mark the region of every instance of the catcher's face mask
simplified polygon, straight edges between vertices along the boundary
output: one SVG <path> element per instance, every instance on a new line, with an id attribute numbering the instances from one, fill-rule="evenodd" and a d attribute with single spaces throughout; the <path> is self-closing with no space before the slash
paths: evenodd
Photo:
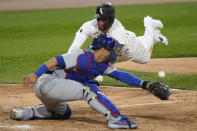
<path id="1" fill-rule="evenodd" d="M 109 57 L 107 61 L 105 62 L 108 62 L 112 64 L 114 63 L 122 46 L 118 43 L 119 42 L 109 36 L 105 35 L 101 35 L 95 38 L 94 39 L 92 44 L 89 48 L 93 49 L 91 50 L 101 49 L 99 48 L 104 48 L 109 51 L 111 52 Z"/>

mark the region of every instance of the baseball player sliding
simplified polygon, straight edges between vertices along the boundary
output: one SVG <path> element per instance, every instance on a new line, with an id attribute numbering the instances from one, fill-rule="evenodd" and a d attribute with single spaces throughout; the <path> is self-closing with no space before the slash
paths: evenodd
<path id="1" fill-rule="evenodd" d="M 137 123 L 133 122 L 127 117 L 120 113 L 113 103 L 103 94 L 99 88 L 99 83 L 93 79 L 99 75 L 106 75 L 121 81 L 128 84 L 140 87 L 153 93 L 153 94 L 161 99 L 166 99 L 170 96 L 171 92 L 170 88 L 163 84 L 158 82 L 153 82 L 145 81 L 133 75 L 123 71 L 118 70 L 111 65 L 116 59 L 120 50 L 121 45 L 117 41 L 110 37 L 105 35 L 101 35 L 93 39 L 92 45 L 90 46 L 91 50 L 85 50 L 79 49 L 73 50 L 68 53 L 54 57 L 41 66 L 37 71 L 31 74 L 24 77 L 24 84 L 35 84 L 34 88 L 36 96 L 41 100 L 42 104 L 29 108 L 26 107 L 21 109 L 11 109 L 11 118 L 13 119 L 25 121 L 25 120 L 40 119 L 67 119 L 71 117 L 71 109 L 66 102 L 69 101 L 80 100 L 84 100 L 95 110 L 101 114 L 105 117 L 107 121 L 108 127 L 113 129 L 122 128 L 137 128 Z"/>
<path id="2" fill-rule="evenodd" d="M 108 2 L 104 2 L 106 3 L 102 3 L 97 7 L 95 17 L 97 18 L 90 21 L 84 23 L 77 32 L 73 42 L 68 51 L 70 52 L 74 49 L 79 49 L 84 43 L 88 37 L 94 38 L 95 37 L 99 35 L 104 34 L 108 35 L 115 39 L 120 43 L 124 45 L 121 51 L 119 58 L 126 60 L 130 60 L 139 63 L 148 63 L 150 60 L 154 44 L 160 42 L 167 46 L 168 45 L 168 41 L 165 36 L 164 36 L 160 33 L 160 29 L 162 29 L 163 25 L 161 21 L 159 20 L 152 19 L 152 18 L 148 16 L 144 18 L 144 22 L 145 30 L 144 35 L 139 37 L 136 37 L 135 33 L 132 32 L 125 29 L 121 23 L 116 19 L 115 18 L 115 10 L 114 6 L 110 3 Z M 95 79 L 101 82 L 104 78 L 100 76 Z"/>

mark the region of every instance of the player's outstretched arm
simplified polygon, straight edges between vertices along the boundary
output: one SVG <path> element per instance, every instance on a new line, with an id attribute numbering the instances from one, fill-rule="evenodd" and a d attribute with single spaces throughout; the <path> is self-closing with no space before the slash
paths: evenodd
<path id="1" fill-rule="evenodd" d="M 39 77 L 43 74 L 47 72 L 51 69 L 55 67 L 58 63 L 57 61 L 57 57 L 55 57 L 49 60 L 44 64 L 40 66 L 41 67 L 37 69 L 37 71 L 28 75 L 24 76 L 24 85 L 33 84 L 35 84 L 38 78 Z"/>
<path id="2" fill-rule="evenodd" d="M 80 49 L 80 48 L 85 42 L 88 37 L 81 34 L 77 34 L 75 37 L 73 42 L 69 48 L 68 52 L 70 52 L 75 49 Z"/>
<path id="3" fill-rule="evenodd" d="M 133 75 L 123 71 L 116 70 L 109 74 L 109 76 L 110 76 L 121 81 L 130 85 L 134 85 L 142 88 L 149 91 L 150 92 L 157 97 L 162 100 L 168 100 L 170 95 L 171 95 L 172 92 L 170 87 L 169 87 L 165 84 L 160 82 L 156 82 L 144 81 L 137 77 Z"/>
<path id="4" fill-rule="evenodd" d="M 89 32 L 92 31 L 88 28 L 90 28 L 90 22 L 85 22 L 87 23 L 84 23 L 76 33 L 75 37 L 73 42 L 69 48 L 68 52 L 70 52 L 75 49 L 80 49 L 80 47 L 84 44 L 87 39 L 89 35 Z"/>
<path id="5" fill-rule="evenodd" d="M 139 86 L 137 87 L 141 86 L 141 85 L 143 81 L 143 80 L 127 72 L 123 71 L 116 70 L 111 73 L 107 75 L 109 75 L 109 76 L 121 81 L 122 82 L 126 83 L 130 85 Z"/>

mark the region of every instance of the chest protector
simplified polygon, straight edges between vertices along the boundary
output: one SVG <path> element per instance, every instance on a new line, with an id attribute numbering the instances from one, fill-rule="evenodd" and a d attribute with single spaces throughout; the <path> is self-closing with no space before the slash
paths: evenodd
<path id="1" fill-rule="evenodd" d="M 105 62 L 99 63 L 96 62 L 94 56 L 92 52 L 88 50 L 83 50 L 85 54 L 80 54 L 77 59 L 77 64 L 76 68 L 68 72 L 65 78 L 68 79 L 74 80 L 79 82 L 84 83 L 95 78 L 96 77 L 103 74 L 104 72 L 108 67 L 109 66 L 108 63 Z"/>

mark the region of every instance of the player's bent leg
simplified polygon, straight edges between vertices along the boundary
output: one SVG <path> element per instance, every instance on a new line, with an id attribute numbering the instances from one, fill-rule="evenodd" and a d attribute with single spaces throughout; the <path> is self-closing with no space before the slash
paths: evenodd
<path id="1" fill-rule="evenodd" d="M 165 36 L 161 34 L 159 29 L 162 29 L 163 27 L 163 25 L 161 21 L 159 20 L 152 19 L 152 18 L 148 16 L 144 18 L 144 24 L 145 28 L 144 39 L 148 39 L 148 37 L 152 37 L 154 38 L 153 45 L 156 43 L 160 42 L 166 46 L 168 45 L 168 41 L 166 37 Z M 149 46 L 149 43 L 148 44 Z"/>
<path id="2" fill-rule="evenodd" d="M 38 118 L 50 118 L 52 115 L 52 113 L 47 110 L 46 106 L 42 105 L 44 104 L 39 104 L 41 105 L 38 105 L 34 107 L 27 107 L 20 109 L 12 109 L 11 112 L 11 118 L 14 119 L 23 121 L 30 120 Z"/>
<path id="3" fill-rule="evenodd" d="M 131 121 L 126 117 L 120 114 L 120 113 L 116 107 L 111 102 L 99 89 L 96 84 L 85 84 L 84 89 L 84 98 L 91 107 L 101 114 L 105 116 L 108 123 L 108 127 L 113 129 L 122 128 L 137 128 L 137 123 Z"/>
<path id="4" fill-rule="evenodd" d="M 136 36 L 133 32 L 126 30 L 125 33 L 124 38 L 125 36 L 125 43 L 121 50 L 119 54 L 120 54 L 119 59 L 126 60 L 130 60 L 134 62 L 144 64 L 144 63 L 148 63 L 150 61 L 151 55 L 152 50 L 147 50 L 147 47 L 143 44 L 144 42 L 144 37 L 136 37 Z M 153 37 L 151 38 L 152 40 L 153 42 Z"/>
<path id="5" fill-rule="evenodd" d="M 13 119 L 22 120 L 41 119 L 50 119 L 48 118 L 55 119 L 66 119 L 70 117 L 72 113 L 70 108 L 66 103 L 65 101 L 70 100 L 79 100 L 83 99 L 82 92 L 83 94 L 83 86 L 82 84 L 75 81 L 62 79 L 54 79 L 54 77 L 50 75 L 47 75 L 43 77 L 41 76 L 38 80 L 34 88 L 36 96 L 43 102 L 43 104 L 30 108 L 17 109 L 13 109 L 11 112 L 11 118 Z"/>
<path id="6" fill-rule="evenodd" d="M 56 103 L 47 103 L 47 105 L 46 105 L 48 110 L 52 113 L 52 117 L 50 118 L 55 119 L 67 119 L 71 117 L 72 113 L 71 109 L 67 103 L 66 102 L 62 102 L 58 103 L 54 102 Z"/>
<path id="7" fill-rule="evenodd" d="M 30 120 L 41 119 L 66 119 L 70 118 L 70 117 L 72 113 L 70 107 L 65 103 L 63 107 L 63 105 L 62 103 L 53 108 L 53 110 L 48 109 L 46 105 L 42 104 L 32 107 L 27 107 L 20 109 L 12 109 L 10 113 L 10 116 L 12 119 L 24 121 Z"/>
<path id="8" fill-rule="evenodd" d="M 147 17 L 144 17 L 144 26 L 147 27 L 152 27 L 154 29 L 162 29 L 163 27 L 163 23 L 159 20 L 153 19 L 153 18 L 149 16 L 145 16 Z"/>
<path id="9" fill-rule="evenodd" d="M 122 56 L 118 59 L 129 60 L 137 63 L 144 64 L 149 62 L 151 58 L 151 54 L 152 50 L 148 50 L 150 51 L 146 50 L 146 49 L 143 45 L 142 43 L 141 45 L 141 41 L 137 40 L 137 43 L 134 45 L 135 44 L 131 45 L 127 45 L 123 46 L 122 51 L 123 56 Z"/>
<path id="10" fill-rule="evenodd" d="M 41 95 L 40 99 L 46 103 L 46 102 L 50 100 L 55 101 L 62 102 L 75 100 L 79 100 L 83 99 L 82 92 L 83 94 L 83 86 L 82 84 L 78 82 L 73 80 L 63 79 L 56 78 L 54 79 L 50 79 L 46 78 L 46 80 L 42 80 L 40 85 L 39 83 L 37 87 L 36 86 L 34 87 L 38 89 L 34 89 L 39 93 L 36 93 L 36 95 L 40 94 Z"/>
<path id="11" fill-rule="evenodd" d="M 47 108 L 52 114 L 51 118 L 61 119 L 65 119 L 70 117 L 72 113 L 70 108 L 65 101 L 75 100 L 79 100 L 83 99 L 82 92 L 83 94 L 83 86 L 81 83 L 71 80 L 69 80 L 56 78 L 52 77 L 54 76 L 48 75 L 43 79 L 39 79 L 35 87 L 36 96 L 44 103 Z"/>
<path id="12" fill-rule="evenodd" d="M 156 29 L 154 32 L 154 37 L 155 43 L 158 43 L 159 42 L 165 45 L 166 46 L 168 46 L 168 39 L 166 38 L 167 37 L 162 34 L 161 33 L 159 29 Z"/>

